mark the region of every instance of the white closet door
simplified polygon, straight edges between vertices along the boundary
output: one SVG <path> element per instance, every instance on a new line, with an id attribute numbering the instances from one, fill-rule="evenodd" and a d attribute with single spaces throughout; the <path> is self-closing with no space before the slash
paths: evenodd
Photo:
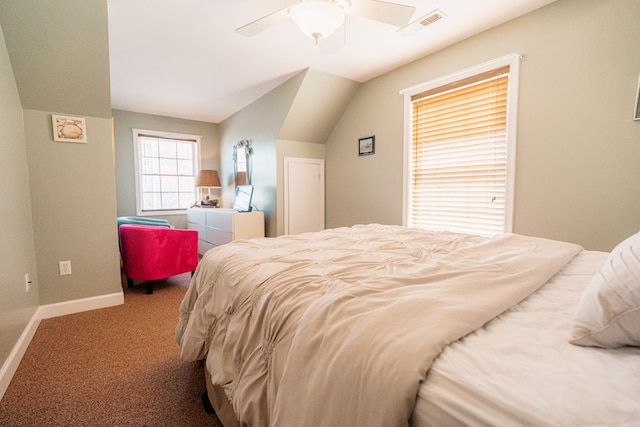
<path id="1" fill-rule="evenodd" d="M 284 234 L 299 234 L 305 232 L 323 230 L 325 218 L 324 213 L 324 159 L 315 159 L 284 157 Z"/>

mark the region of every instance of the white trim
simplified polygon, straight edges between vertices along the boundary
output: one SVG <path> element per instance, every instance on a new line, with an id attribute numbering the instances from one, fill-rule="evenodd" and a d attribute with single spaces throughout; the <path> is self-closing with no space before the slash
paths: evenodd
<path id="1" fill-rule="evenodd" d="M 291 233 L 289 224 L 291 207 L 289 206 L 290 201 L 289 178 L 290 173 L 289 170 L 292 164 L 301 163 L 317 165 L 320 172 L 319 178 L 320 186 L 320 194 L 315 195 L 319 198 L 317 200 L 322 207 L 321 211 L 323 216 L 322 221 L 324 227 L 326 221 L 325 208 L 325 159 L 291 157 L 285 156 L 283 160 L 283 175 L 284 189 L 283 193 L 284 217 L 284 235 Z"/>
<path id="2" fill-rule="evenodd" d="M 515 182 L 516 152 L 517 119 L 519 70 L 519 66 L 522 55 L 518 53 L 513 53 L 489 61 L 479 65 L 470 67 L 424 83 L 403 89 L 399 93 L 404 96 L 404 112 L 403 181 L 403 225 L 408 225 L 408 203 L 410 196 L 409 173 L 412 167 L 411 158 L 411 118 L 412 104 L 411 97 L 422 92 L 452 83 L 468 77 L 490 71 L 503 66 L 509 66 L 509 88 L 507 125 L 507 170 L 505 196 L 505 222 L 504 226 L 505 232 L 512 232 L 513 226 Z"/>
<path id="3" fill-rule="evenodd" d="M 412 167 L 411 154 L 412 126 L 412 111 L 411 96 L 404 93 L 404 110 L 403 151 L 403 177 L 402 222 L 402 226 L 408 226 L 409 213 L 408 204 L 411 199 L 411 187 L 409 184 L 409 173 Z"/>
<path id="4" fill-rule="evenodd" d="M 122 291 L 116 293 L 82 299 L 40 306 L 36 310 L 4 363 L 0 369 L 0 400 L 3 397 L 41 321 L 41 320 L 49 318 L 119 305 L 124 304 L 124 295 Z"/>
<path id="5" fill-rule="evenodd" d="M 103 308 L 124 304 L 124 294 L 121 290 L 121 292 L 75 300 L 41 306 L 37 309 L 36 314 L 41 320 L 65 315 L 72 314 Z"/>
<path id="6" fill-rule="evenodd" d="M 636 121 L 640 120 L 640 76 L 639 74 L 638 80 L 638 84 L 637 86 L 635 99 L 634 108 L 633 120 Z"/>
<path id="7" fill-rule="evenodd" d="M 519 84 L 519 68 L 521 56 L 518 54 L 513 54 L 510 58 L 509 67 L 509 86 L 507 118 L 507 161 L 505 197 L 505 232 L 513 232 L 514 207 L 516 158 L 516 147 L 518 114 Z"/>
<path id="8" fill-rule="evenodd" d="M 504 66 L 517 64 L 522 57 L 519 53 L 512 53 L 486 62 L 478 65 L 469 67 L 465 69 L 458 71 L 452 73 L 436 79 L 400 90 L 400 94 L 410 97 L 417 94 L 437 87 L 446 85 L 468 77 L 490 71 L 493 69 Z"/>
<path id="9" fill-rule="evenodd" d="M 0 400 L 3 397 L 26 351 L 28 346 L 32 339 L 39 325 L 41 319 L 37 317 L 37 312 L 34 314 L 16 343 L 9 355 L 0 369 Z"/>

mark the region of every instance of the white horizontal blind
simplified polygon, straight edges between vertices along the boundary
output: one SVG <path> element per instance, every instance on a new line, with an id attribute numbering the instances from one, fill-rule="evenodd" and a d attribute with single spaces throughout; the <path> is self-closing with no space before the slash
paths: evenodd
<path id="1" fill-rule="evenodd" d="M 409 225 L 421 228 L 487 235 L 502 233 L 505 228 L 505 203 L 507 179 L 507 111 L 509 66 L 412 96 L 412 130 L 411 153 L 412 165 L 411 172 Z"/>

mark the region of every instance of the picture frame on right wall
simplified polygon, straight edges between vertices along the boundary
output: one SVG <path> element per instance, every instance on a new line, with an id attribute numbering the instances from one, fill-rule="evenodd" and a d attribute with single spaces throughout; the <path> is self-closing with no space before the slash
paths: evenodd
<path id="1" fill-rule="evenodd" d="M 367 136 L 369 137 L 360 138 L 358 142 L 358 155 L 361 156 L 371 155 L 375 154 L 375 136 Z"/>
<path id="2" fill-rule="evenodd" d="M 638 85 L 637 85 L 635 101 L 634 108 L 634 114 L 633 119 L 637 121 L 638 120 L 640 120 L 640 76 L 639 74 L 638 81 Z"/>

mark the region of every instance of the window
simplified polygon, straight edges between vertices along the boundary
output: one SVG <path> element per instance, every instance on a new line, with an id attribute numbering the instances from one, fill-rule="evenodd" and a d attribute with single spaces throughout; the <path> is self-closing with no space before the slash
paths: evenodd
<path id="1" fill-rule="evenodd" d="M 405 143 L 406 158 L 405 183 L 405 221 L 407 225 L 420 228 L 486 235 L 512 231 L 513 182 L 515 151 L 515 116 L 517 88 L 518 54 L 510 56 L 404 91 L 408 132 L 408 137 Z"/>
<path id="2" fill-rule="evenodd" d="M 197 197 L 194 181 L 197 170 L 197 155 L 199 151 L 200 136 L 134 129 L 134 145 L 136 172 L 137 210 L 139 215 L 168 214 L 184 213 L 185 209 L 191 206 Z"/>

